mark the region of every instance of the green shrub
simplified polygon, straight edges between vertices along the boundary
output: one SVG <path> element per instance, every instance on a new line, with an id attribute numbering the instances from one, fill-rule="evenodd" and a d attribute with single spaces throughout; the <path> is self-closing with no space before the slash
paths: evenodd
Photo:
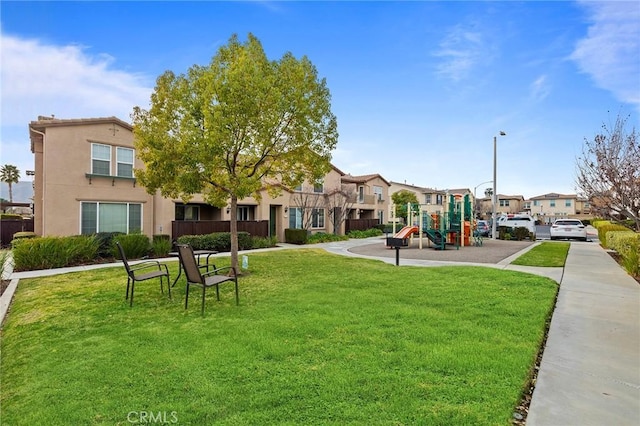
<path id="1" fill-rule="evenodd" d="M 530 232 L 528 228 L 524 227 L 515 227 L 512 232 L 512 235 L 516 240 L 521 241 L 528 238 L 532 239 L 532 237 Z"/>
<path id="2" fill-rule="evenodd" d="M 97 256 L 103 258 L 108 258 L 113 257 L 113 249 L 114 247 L 113 238 L 118 235 L 125 235 L 121 232 L 101 232 L 94 235 L 99 245 Z"/>
<path id="3" fill-rule="evenodd" d="M 23 219 L 21 215 L 17 214 L 7 213 L 1 213 L 0 216 L 0 220 L 6 219 L 15 220 L 21 220 Z"/>
<path id="4" fill-rule="evenodd" d="M 285 242 L 292 244 L 306 244 L 308 238 L 308 234 L 307 230 L 303 229 L 299 229 L 287 228 L 285 231 Z"/>
<path id="5" fill-rule="evenodd" d="M 149 239 L 145 234 L 123 234 L 121 235 L 114 235 L 113 240 L 112 251 L 113 257 L 120 259 L 120 255 L 114 242 L 119 242 L 122 247 L 127 259 L 137 259 L 145 257 L 149 255 L 151 247 Z"/>
<path id="6" fill-rule="evenodd" d="M 230 251 L 231 241 L 231 234 L 228 232 L 220 232 L 202 235 L 184 235 L 178 238 L 178 243 L 183 244 L 188 244 L 195 250 L 213 250 L 221 252 L 226 252 Z M 242 231 L 238 233 L 238 244 L 239 250 L 245 250 L 253 248 L 253 242 L 250 234 Z"/>
<path id="7" fill-rule="evenodd" d="M 598 236 L 601 243 L 604 247 L 609 248 L 607 244 L 606 237 L 607 233 L 613 231 L 628 231 L 630 230 L 622 225 L 615 224 L 608 222 L 610 223 L 599 223 L 597 228 L 598 232 Z"/>
<path id="8" fill-rule="evenodd" d="M 167 257 L 172 248 L 172 243 L 170 235 L 162 234 L 153 235 L 152 242 L 152 251 L 155 257 Z"/>
<path id="9" fill-rule="evenodd" d="M 307 239 L 307 244 L 312 244 L 328 242 L 341 241 L 348 240 L 350 237 L 326 233 L 322 232 L 318 232 L 309 236 Z"/>
<path id="10" fill-rule="evenodd" d="M 79 235 L 81 236 L 57 237 L 44 237 L 13 240 L 13 250 L 14 266 L 16 271 L 35 270 L 57 268 L 71 266 L 93 262 L 97 256 L 99 244 L 95 236 Z"/>
<path id="11" fill-rule="evenodd" d="M 383 235 L 383 233 L 380 229 L 376 228 L 370 228 L 372 229 L 364 230 L 365 231 L 359 230 L 354 230 L 349 232 L 348 235 L 349 238 L 359 239 L 360 238 L 366 238 L 379 236 Z"/>
<path id="12" fill-rule="evenodd" d="M 10 257 L 10 251 L 6 250 L 1 250 L 0 253 L 0 279 L 4 279 L 5 271 L 5 269 L 9 266 L 8 264 Z"/>
<path id="13" fill-rule="evenodd" d="M 23 231 L 19 232 L 16 232 L 13 236 L 12 245 L 14 241 L 22 239 L 36 238 L 38 236 L 34 233 L 36 232 L 28 231 Z"/>
<path id="14" fill-rule="evenodd" d="M 253 237 L 251 238 L 252 244 L 251 248 L 255 249 L 275 247 L 277 244 L 277 238 L 274 236 L 270 237 Z"/>

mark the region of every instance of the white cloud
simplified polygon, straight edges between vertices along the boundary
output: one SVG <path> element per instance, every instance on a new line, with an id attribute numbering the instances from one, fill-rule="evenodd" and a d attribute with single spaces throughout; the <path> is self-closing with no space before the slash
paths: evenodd
<path id="1" fill-rule="evenodd" d="M 0 54 L 2 62 L 1 76 L 2 88 L 1 100 L 2 104 L 2 126 L 26 125 L 29 121 L 37 119 L 38 115 L 54 115 L 59 118 L 80 118 L 104 116 L 116 116 L 128 122 L 134 105 L 147 106 L 152 89 L 148 86 L 148 79 L 143 76 L 114 69 L 114 59 L 107 55 L 89 55 L 86 49 L 76 45 L 58 46 L 43 43 L 37 40 L 9 36 L 3 33 L 0 37 Z"/>
<path id="2" fill-rule="evenodd" d="M 537 101 L 544 100 L 548 96 L 550 92 L 550 88 L 547 77 L 546 75 L 540 75 L 530 86 L 530 94 L 533 99 Z"/>
<path id="3" fill-rule="evenodd" d="M 477 64 L 486 59 L 486 51 L 483 47 L 484 43 L 483 38 L 481 33 L 468 30 L 461 25 L 457 25 L 451 30 L 439 44 L 439 48 L 434 54 L 435 57 L 443 58 L 436 68 L 437 75 L 456 81 L 466 78 Z"/>
<path id="4" fill-rule="evenodd" d="M 589 13 L 589 18 L 592 22 L 589 27 L 587 36 L 578 42 L 570 58 L 575 61 L 581 71 L 590 75 L 597 86 L 613 93 L 616 98 L 623 102 L 640 106 L 640 4 L 636 1 L 612 1 L 610 2 L 580 2 Z"/>

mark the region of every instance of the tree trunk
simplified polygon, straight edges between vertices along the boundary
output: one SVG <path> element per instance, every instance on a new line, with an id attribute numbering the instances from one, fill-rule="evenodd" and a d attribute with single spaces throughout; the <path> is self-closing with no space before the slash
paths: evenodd
<path id="1" fill-rule="evenodd" d="M 239 273 L 240 271 L 238 267 L 238 249 L 239 251 L 238 242 L 237 217 L 237 197 L 232 195 L 230 202 L 230 230 L 231 248 L 230 246 L 231 254 L 231 266 Z"/>

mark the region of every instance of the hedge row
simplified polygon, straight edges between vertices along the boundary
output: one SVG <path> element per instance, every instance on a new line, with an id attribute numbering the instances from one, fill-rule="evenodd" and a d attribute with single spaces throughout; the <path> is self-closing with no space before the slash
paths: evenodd
<path id="1" fill-rule="evenodd" d="M 627 272 L 634 277 L 640 276 L 640 234 L 633 231 L 625 226 L 612 223 L 608 221 L 601 220 L 593 222 L 593 226 L 598 230 L 599 239 L 604 247 L 614 250 L 622 257 L 622 264 Z"/>

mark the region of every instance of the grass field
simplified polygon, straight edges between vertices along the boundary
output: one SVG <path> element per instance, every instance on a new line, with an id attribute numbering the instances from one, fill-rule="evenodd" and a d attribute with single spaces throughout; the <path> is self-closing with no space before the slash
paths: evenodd
<path id="1" fill-rule="evenodd" d="M 291 425 L 430 424 L 508 425 L 530 376 L 556 296 L 557 284 L 550 279 L 516 272 L 477 267 L 397 267 L 380 262 L 328 254 L 322 250 L 304 249 L 249 254 L 249 271 L 240 278 L 240 305 L 236 307 L 231 286 L 222 288 L 220 303 L 210 290 L 204 317 L 200 315 L 198 291 L 192 292 L 189 310 L 184 310 L 184 281 L 173 288 L 173 301 L 162 295 L 157 282 L 138 283 L 133 309 L 125 300 L 126 275 L 123 268 L 111 268 L 21 281 L 2 331 L 1 384 L 2 423 L 9 425 L 129 424 L 144 418 L 188 425 L 244 425 L 283 424 Z M 170 262 L 174 277 L 178 262 Z"/>
<path id="2" fill-rule="evenodd" d="M 542 242 L 542 243 L 534 247 L 512 262 L 511 264 L 540 267 L 564 267 L 570 246 L 570 243 L 566 242 Z"/>

